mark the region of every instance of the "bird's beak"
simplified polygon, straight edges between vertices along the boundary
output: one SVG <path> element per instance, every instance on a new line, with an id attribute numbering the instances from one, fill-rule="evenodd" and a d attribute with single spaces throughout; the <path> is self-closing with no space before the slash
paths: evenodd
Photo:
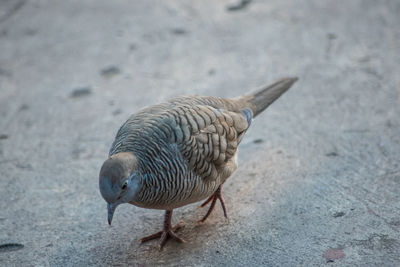
<path id="1" fill-rule="evenodd" d="M 115 213 L 116 207 L 119 205 L 114 203 L 109 203 L 107 204 L 108 214 L 108 224 L 111 225 L 113 217 L 114 211 Z"/>

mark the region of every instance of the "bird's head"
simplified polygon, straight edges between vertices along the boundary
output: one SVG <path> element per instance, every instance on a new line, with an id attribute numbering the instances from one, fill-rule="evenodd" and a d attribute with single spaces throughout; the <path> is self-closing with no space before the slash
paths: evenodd
<path id="1" fill-rule="evenodd" d="M 113 155 L 104 162 L 101 168 L 99 178 L 99 186 L 101 194 L 107 203 L 108 213 L 108 223 L 111 225 L 114 212 L 117 206 L 123 203 L 127 203 L 133 200 L 139 187 L 139 176 L 137 171 L 138 167 L 138 162 L 136 157 L 132 153 L 126 152 L 122 152 Z"/>

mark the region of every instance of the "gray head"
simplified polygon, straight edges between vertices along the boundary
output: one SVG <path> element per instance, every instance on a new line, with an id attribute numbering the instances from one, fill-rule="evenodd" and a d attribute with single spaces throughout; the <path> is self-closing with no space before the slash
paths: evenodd
<path id="1" fill-rule="evenodd" d="M 138 166 L 138 162 L 135 156 L 131 153 L 126 152 L 122 152 L 111 156 L 111 157 L 104 162 L 100 171 L 99 180 L 99 186 L 101 194 L 107 203 L 108 213 L 108 223 L 111 225 L 112 220 L 115 209 L 119 204 L 131 202 L 134 198 L 139 186 L 139 179 L 137 171 Z"/>

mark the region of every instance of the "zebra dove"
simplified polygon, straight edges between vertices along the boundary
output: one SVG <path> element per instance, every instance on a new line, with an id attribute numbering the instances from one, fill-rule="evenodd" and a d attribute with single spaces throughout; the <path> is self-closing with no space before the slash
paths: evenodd
<path id="1" fill-rule="evenodd" d="M 252 94 L 246 95 L 231 99 L 201 96 L 185 96 L 175 98 L 165 103 L 147 107 L 130 117 L 119 130 L 109 152 L 109 157 L 102 165 L 99 177 L 99 186 L 102 197 L 106 200 L 108 211 L 108 221 L 110 225 L 117 206 L 123 203 L 128 203 L 145 208 L 166 210 L 163 231 L 141 239 L 142 243 L 160 237 L 159 246 L 160 250 L 169 238 L 174 239 L 179 242 L 185 242 L 174 233 L 183 226 L 180 222 L 175 228 L 171 226 L 172 210 L 185 205 L 207 199 L 201 206 L 211 203 L 210 207 L 205 215 L 200 221 L 205 221 L 214 208 L 217 200 L 221 203 L 224 215 L 227 219 L 227 214 L 221 191 L 222 185 L 237 168 L 237 148 L 250 125 L 252 119 L 265 109 L 286 91 L 290 88 L 297 78 L 285 78 Z"/>

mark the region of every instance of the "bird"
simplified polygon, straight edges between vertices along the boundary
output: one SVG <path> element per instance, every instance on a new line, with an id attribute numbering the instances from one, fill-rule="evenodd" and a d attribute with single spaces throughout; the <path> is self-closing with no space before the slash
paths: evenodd
<path id="1" fill-rule="evenodd" d="M 238 147 L 251 124 L 252 120 L 291 87 L 299 79 L 295 77 L 287 77 L 279 80 L 252 93 L 233 98 L 227 98 L 204 96 L 179 96 L 160 104 L 147 106 L 131 116 L 119 129 L 109 151 L 109 155 L 101 167 L 99 175 L 99 187 L 101 195 L 107 203 L 109 225 L 111 225 L 115 210 L 120 204 L 127 203 L 143 208 L 165 210 L 163 227 L 161 231 L 141 239 L 142 243 L 159 238 L 158 248 L 161 250 L 170 238 L 182 243 L 186 242 L 175 233 L 184 226 L 182 221 L 173 227 L 171 222 L 173 210 L 189 204 L 205 200 L 201 208 L 211 202 L 209 209 L 200 222 L 204 222 L 215 208 L 217 200 L 220 202 L 225 218 L 228 218 L 225 204 L 222 194 L 222 186 L 238 167 L 237 161 Z"/>

